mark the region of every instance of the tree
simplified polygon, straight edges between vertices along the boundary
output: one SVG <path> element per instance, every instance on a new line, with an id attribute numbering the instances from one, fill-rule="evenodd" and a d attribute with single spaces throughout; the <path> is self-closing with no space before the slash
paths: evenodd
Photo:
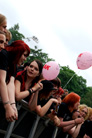
<path id="1" fill-rule="evenodd" d="M 11 32 L 12 36 L 12 38 L 9 43 L 10 43 L 17 40 L 21 40 L 25 39 L 25 36 L 19 32 L 19 24 L 15 24 L 13 28 L 12 26 L 9 30 Z"/>

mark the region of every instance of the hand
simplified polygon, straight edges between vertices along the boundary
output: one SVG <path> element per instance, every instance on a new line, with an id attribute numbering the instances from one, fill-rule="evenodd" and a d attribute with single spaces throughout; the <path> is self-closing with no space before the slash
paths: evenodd
<path id="1" fill-rule="evenodd" d="M 59 104 L 59 101 L 57 99 L 53 98 L 50 99 L 50 100 L 55 103 L 58 104 Z"/>
<path id="2" fill-rule="evenodd" d="M 76 126 L 78 124 L 80 124 L 84 122 L 84 118 L 82 116 L 81 118 L 77 118 L 76 117 L 75 122 Z"/>
<path id="3" fill-rule="evenodd" d="M 10 104 L 8 104 L 5 106 L 6 116 L 7 121 L 13 122 L 15 119 L 16 121 L 18 117 L 15 111 Z"/>
<path id="4" fill-rule="evenodd" d="M 83 138 L 91 138 L 85 134 Z"/>
<path id="5" fill-rule="evenodd" d="M 56 116 L 54 116 L 53 120 L 55 125 L 58 126 L 61 124 L 61 120 Z"/>
<path id="6" fill-rule="evenodd" d="M 42 88 L 43 90 L 43 84 L 40 82 L 39 81 L 36 85 L 35 84 L 33 88 L 32 86 L 32 90 L 35 91 L 39 90 L 39 92 Z"/>

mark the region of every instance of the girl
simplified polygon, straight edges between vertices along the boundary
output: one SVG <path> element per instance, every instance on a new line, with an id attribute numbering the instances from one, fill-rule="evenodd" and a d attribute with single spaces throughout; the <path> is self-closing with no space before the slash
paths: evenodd
<path id="1" fill-rule="evenodd" d="M 0 53 L 0 94 L 6 113 L 6 119 L 9 121 L 13 121 L 18 118 L 17 112 L 15 104 L 15 92 L 14 81 L 17 68 L 17 66 L 20 66 L 26 59 L 30 52 L 30 48 L 29 47 L 26 43 L 21 40 L 18 40 L 14 42 L 9 46 L 5 47 L 5 49 L 1 50 Z"/>

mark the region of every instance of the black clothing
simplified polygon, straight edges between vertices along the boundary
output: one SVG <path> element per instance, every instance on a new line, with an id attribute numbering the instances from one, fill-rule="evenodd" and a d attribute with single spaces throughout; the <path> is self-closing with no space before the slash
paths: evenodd
<path id="1" fill-rule="evenodd" d="M 5 70 L 7 72 L 6 81 L 8 83 L 11 76 L 15 77 L 16 73 L 16 71 L 17 67 L 13 64 L 11 52 L 7 51 L 4 49 L 0 51 L 0 68 L 1 70 Z"/>
<path id="2" fill-rule="evenodd" d="M 57 115 L 59 117 L 63 118 L 63 121 L 68 121 L 72 120 L 72 113 L 69 111 L 68 106 L 67 104 L 62 102 L 59 107 L 59 109 Z M 56 138 L 61 138 L 59 137 L 66 138 L 67 134 L 68 136 L 67 132 L 63 132 L 62 130 L 62 126 L 61 128 L 59 128 Z"/>

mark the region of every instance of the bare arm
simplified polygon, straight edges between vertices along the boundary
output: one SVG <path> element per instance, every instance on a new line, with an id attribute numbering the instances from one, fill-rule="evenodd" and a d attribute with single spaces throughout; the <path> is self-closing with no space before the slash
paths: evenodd
<path id="1" fill-rule="evenodd" d="M 4 106 L 6 113 L 6 119 L 10 121 L 13 121 L 16 116 L 15 112 L 11 106 L 9 102 L 10 102 L 8 94 L 8 91 L 7 86 L 5 81 L 6 79 L 6 71 L 0 69 L 0 93 L 3 104 L 4 102 Z M 6 103 L 8 104 L 5 104 Z"/>
<path id="2" fill-rule="evenodd" d="M 15 81 L 15 96 L 17 101 L 19 101 L 25 98 L 30 95 L 29 91 L 27 90 L 21 92 L 21 85 L 20 81 L 16 80 Z"/>
<path id="3" fill-rule="evenodd" d="M 45 115 L 48 110 L 53 102 L 56 103 L 58 103 L 58 100 L 53 98 L 52 98 L 42 107 L 39 105 L 37 106 L 35 110 L 37 113 L 37 114 L 41 116 L 41 117 Z"/>

